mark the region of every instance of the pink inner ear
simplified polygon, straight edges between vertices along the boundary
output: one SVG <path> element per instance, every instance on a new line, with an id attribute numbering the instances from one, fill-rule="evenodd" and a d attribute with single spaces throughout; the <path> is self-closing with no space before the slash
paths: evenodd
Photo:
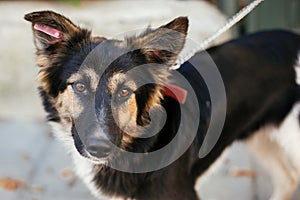
<path id="1" fill-rule="evenodd" d="M 37 23 L 34 24 L 34 29 L 42 32 L 55 38 L 60 39 L 62 34 L 61 33 L 60 31 L 56 29 L 43 24 Z"/>
<path id="2" fill-rule="evenodd" d="M 177 100 L 179 103 L 184 104 L 186 100 L 187 95 L 187 91 L 184 89 L 180 87 L 169 83 L 165 83 L 165 95 L 168 96 L 169 96 Z"/>

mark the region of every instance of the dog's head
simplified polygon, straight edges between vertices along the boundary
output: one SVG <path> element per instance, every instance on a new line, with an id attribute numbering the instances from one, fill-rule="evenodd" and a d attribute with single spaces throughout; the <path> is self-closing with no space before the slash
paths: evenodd
<path id="1" fill-rule="evenodd" d="M 40 84 L 39 88 L 48 117 L 49 121 L 60 125 L 65 135 L 60 136 L 72 142 L 80 154 L 93 160 L 98 161 L 109 156 L 113 150 L 113 144 L 127 151 L 145 152 L 149 150 L 156 136 L 148 137 L 149 130 L 155 130 L 155 126 L 159 126 L 162 124 L 153 122 L 164 122 L 161 118 L 161 102 L 164 96 L 164 85 L 169 75 L 169 68 L 176 60 L 184 45 L 188 26 L 188 21 L 186 17 L 179 17 L 167 24 L 156 29 L 148 29 L 140 35 L 126 38 L 122 40 L 107 39 L 103 37 L 93 37 L 90 32 L 75 25 L 68 19 L 61 15 L 50 11 L 28 13 L 24 18 L 31 22 L 34 36 L 34 41 L 37 51 L 37 65 L 41 68 L 38 78 Z"/>

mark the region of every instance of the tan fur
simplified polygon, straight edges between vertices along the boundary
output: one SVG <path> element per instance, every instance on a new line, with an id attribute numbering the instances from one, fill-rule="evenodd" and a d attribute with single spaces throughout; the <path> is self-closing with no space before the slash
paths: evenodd
<path id="1" fill-rule="evenodd" d="M 149 62 L 155 61 L 157 59 L 162 59 L 161 62 L 170 66 L 175 63 L 178 55 L 183 47 L 185 42 L 185 38 L 187 34 L 188 22 L 187 18 L 183 17 L 179 17 L 168 24 L 160 27 L 158 29 L 146 31 L 144 35 L 138 37 L 132 40 L 134 46 L 141 49 L 141 50 L 146 57 Z M 175 38 L 176 42 L 170 42 L 170 38 Z"/>
<path id="2" fill-rule="evenodd" d="M 136 133 L 140 132 L 140 128 L 137 122 L 137 114 L 138 110 L 137 105 L 135 94 L 132 94 L 130 98 L 124 104 L 113 111 L 116 121 L 118 125 L 124 132 L 122 136 L 121 147 L 125 149 L 131 145 L 135 137 L 139 137 Z M 109 80 L 108 89 L 109 87 L 110 94 L 114 94 L 120 83 L 125 83 L 124 85 L 134 91 L 138 88 L 137 87 L 134 81 L 128 81 L 126 74 L 120 73 L 115 73 Z M 148 101 L 145 108 L 145 112 L 149 112 L 152 107 L 160 104 L 160 102 L 163 97 L 163 86 L 157 86 L 153 94 Z M 166 77 L 154 77 L 160 80 L 155 81 L 159 81 L 166 80 Z M 163 74 L 167 76 L 168 73 Z M 147 119 L 143 119 L 144 122 Z"/>
<path id="3" fill-rule="evenodd" d="M 163 93 L 162 95 L 163 89 L 164 88 L 160 86 L 156 86 L 158 87 L 156 88 L 154 93 L 150 98 L 147 103 L 146 107 L 146 111 L 149 111 L 151 108 L 152 107 L 156 105 L 160 105 L 160 102 L 163 98 Z"/>
<path id="4" fill-rule="evenodd" d="M 127 81 L 128 78 L 127 78 L 126 74 L 122 73 L 116 73 L 108 80 L 109 84 L 108 82 L 108 87 L 110 94 L 113 94 L 117 88 L 119 84 L 124 82 Z M 136 86 L 135 86 L 134 82 L 129 82 L 129 85 L 128 82 L 126 82 L 126 87 L 127 85 L 130 89 L 135 90 L 136 90 Z"/>
<path id="5" fill-rule="evenodd" d="M 137 106 L 135 98 L 135 95 L 132 95 L 132 96 L 124 106 L 117 110 L 118 120 L 117 119 L 119 127 L 124 131 L 124 132 L 122 136 L 121 147 L 124 148 L 129 147 L 132 143 L 134 139 L 133 135 L 132 134 L 136 132 L 138 127 L 137 122 Z"/>
<path id="6" fill-rule="evenodd" d="M 119 107 L 117 111 L 118 115 L 118 122 L 121 128 L 136 126 L 136 123 L 137 109 L 138 111 L 137 106 L 134 93 L 132 94 L 130 98 L 120 107 Z"/>
<path id="7" fill-rule="evenodd" d="M 125 133 L 122 135 L 121 145 L 120 146 L 122 149 L 126 149 L 130 148 L 130 147 L 134 140 L 134 137 L 131 136 Z"/>
<path id="8" fill-rule="evenodd" d="M 74 94 L 74 92 L 71 86 L 68 86 L 66 90 L 58 96 L 56 104 L 61 104 L 61 107 L 56 107 L 60 109 L 60 113 L 65 115 L 66 116 L 70 116 L 74 119 L 76 119 L 84 109 L 81 105 L 81 103 Z"/>
<path id="9" fill-rule="evenodd" d="M 107 39 L 104 37 L 94 36 L 96 37 L 91 37 L 91 41 L 94 42 L 101 42 Z"/>
<path id="10" fill-rule="evenodd" d="M 89 83 L 84 83 L 89 85 L 92 90 L 92 92 L 95 92 L 97 88 L 99 80 L 99 76 L 97 74 L 94 69 L 85 66 L 81 68 L 79 72 L 72 75 L 68 80 L 69 83 L 73 83 L 77 81 L 79 81 L 83 79 L 83 77 L 88 77 Z"/>
<path id="11" fill-rule="evenodd" d="M 38 75 L 37 79 L 39 84 L 42 88 L 43 89 L 48 93 L 49 93 L 51 84 L 49 82 L 47 79 L 48 79 L 48 74 L 45 70 L 41 70 Z"/>

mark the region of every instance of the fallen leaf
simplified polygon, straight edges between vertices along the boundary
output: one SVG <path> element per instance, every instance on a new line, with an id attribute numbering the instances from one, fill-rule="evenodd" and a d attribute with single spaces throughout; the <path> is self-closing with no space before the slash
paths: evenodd
<path id="1" fill-rule="evenodd" d="M 14 191 L 21 187 L 25 187 L 27 185 L 25 181 L 17 179 L 7 178 L 0 178 L 0 186 L 7 190 Z"/>
<path id="2" fill-rule="evenodd" d="M 40 185 L 33 185 L 32 184 L 31 189 L 37 192 L 42 192 L 46 189 L 42 186 Z"/>
<path id="3" fill-rule="evenodd" d="M 25 161 L 31 161 L 31 157 L 27 154 L 26 155 L 25 153 L 21 155 L 21 159 Z"/>
<path id="4" fill-rule="evenodd" d="M 49 138 L 53 139 L 54 137 L 54 133 L 52 132 L 48 132 L 47 134 L 48 138 Z"/>
<path id="5" fill-rule="evenodd" d="M 246 177 L 253 178 L 257 177 L 257 172 L 255 170 L 245 169 L 231 169 L 229 172 L 229 173 L 231 176 Z"/>
<path id="6" fill-rule="evenodd" d="M 65 178 L 74 177 L 74 173 L 72 169 L 68 168 L 66 168 L 62 170 L 60 174 L 62 178 Z"/>
<path id="7" fill-rule="evenodd" d="M 76 176 L 74 176 L 68 183 L 68 187 L 72 188 L 73 187 L 74 187 L 78 180 Z"/>

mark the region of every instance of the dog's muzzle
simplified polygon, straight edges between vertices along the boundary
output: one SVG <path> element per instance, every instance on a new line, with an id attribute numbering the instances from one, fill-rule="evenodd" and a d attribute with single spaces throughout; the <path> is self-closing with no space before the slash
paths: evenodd
<path id="1" fill-rule="evenodd" d="M 93 138 L 89 138 L 87 141 L 86 148 L 87 152 L 92 156 L 98 158 L 103 158 L 108 156 L 111 151 L 111 148 L 108 141 L 104 139 Z"/>
<path id="2" fill-rule="evenodd" d="M 74 140 L 74 144 L 78 152 L 83 156 L 89 158 L 93 157 L 98 159 L 108 157 L 110 153 L 112 150 L 110 143 L 110 141 L 104 138 L 98 138 L 92 135 L 85 138 L 84 139 L 84 143 L 81 137 L 79 135 L 75 126 L 72 126 L 72 132 Z"/>

